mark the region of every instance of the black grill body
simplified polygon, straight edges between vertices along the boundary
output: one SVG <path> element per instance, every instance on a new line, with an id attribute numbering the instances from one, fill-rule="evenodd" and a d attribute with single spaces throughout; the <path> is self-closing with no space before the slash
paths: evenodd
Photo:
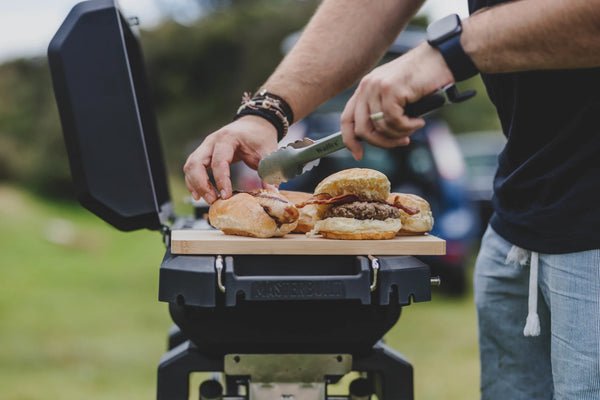
<path id="1" fill-rule="evenodd" d="M 224 293 L 219 292 L 215 270 L 216 257 L 206 256 L 176 256 L 167 252 L 162 264 L 159 288 L 159 300 L 168 302 L 171 316 L 186 337 L 191 339 L 200 350 L 207 354 L 220 355 L 231 353 L 334 353 L 366 354 L 399 319 L 402 307 L 414 301 L 430 301 L 429 267 L 412 257 L 378 257 L 379 266 L 377 286 L 372 292 L 373 272 L 368 257 L 342 256 L 247 256 L 225 257 Z"/>

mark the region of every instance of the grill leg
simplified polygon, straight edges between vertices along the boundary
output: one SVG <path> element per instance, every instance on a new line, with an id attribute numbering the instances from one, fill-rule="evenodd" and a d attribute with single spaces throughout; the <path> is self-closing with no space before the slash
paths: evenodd
<path id="1" fill-rule="evenodd" d="M 168 350 L 170 350 L 181 344 L 187 340 L 187 339 L 183 334 L 178 326 L 174 324 L 170 328 L 168 334 Z"/>
<path id="2" fill-rule="evenodd" d="M 363 356 L 354 356 L 352 370 L 367 373 L 372 380 L 376 395 L 381 400 L 414 400 L 413 377 L 413 370 L 411 364 L 406 361 L 402 355 L 380 342 L 376 344 L 370 352 Z M 167 352 L 161 359 L 158 370 L 157 393 L 157 400 L 189 400 L 189 373 L 194 372 L 212 372 L 224 370 L 224 364 L 223 357 L 208 357 L 200 353 L 196 347 L 190 341 L 186 341 Z"/>
<path id="3" fill-rule="evenodd" d="M 375 393 L 380 400 L 414 400 L 413 377 L 413 369 L 410 363 L 399 353 L 380 342 L 375 345 L 370 353 L 363 357 L 355 356 L 353 360 L 353 371 L 367 372 L 373 379 Z"/>
<path id="4" fill-rule="evenodd" d="M 189 396 L 189 374 L 192 372 L 204 372 L 223 371 L 223 358 L 211 358 L 200 353 L 195 346 L 190 341 L 186 341 L 169 351 L 162 357 L 158 368 L 157 387 L 157 400 L 188 400 Z"/>

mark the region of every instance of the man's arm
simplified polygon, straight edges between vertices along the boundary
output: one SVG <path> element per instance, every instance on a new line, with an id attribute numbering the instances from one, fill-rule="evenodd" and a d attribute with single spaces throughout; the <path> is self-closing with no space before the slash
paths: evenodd
<path id="1" fill-rule="evenodd" d="M 281 97 L 288 102 L 292 109 L 296 120 L 305 116 L 319 105 L 355 82 L 375 64 L 420 7 L 424 0 L 324 0 L 302 34 L 300 39 L 262 88 Z M 254 170 L 263 156 L 276 149 L 277 137 L 275 128 L 259 116 L 245 116 L 209 135 L 189 157 L 184 167 L 186 185 L 195 198 L 203 197 L 209 203 L 215 202 L 219 193 L 224 199 L 230 197 L 232 192 L 229 164 L 242 160 Z M 212 170 L 217 190 L 210 184 L 208 170 Z"/>
<path id="2" fill-rule="evenodd" d="M 463 33 L 461 43 L 480 71 L 487 73 L 501 73 L 528 70 L 582 68 L 600 66 L 600 0 L 522 0 L 483 10 L 463 21 Z"/>
<path id="3" fill-rule="evenodd" d="M 596 67 L 600 65 L 600 0 L 521 0 L 498 5 L 476 13 L 463 21 L 462 46 L 480 71 L 486 73 L 500 73 L 531 70 Z M 404 115 L 403 107 L 408 103 L 414 102 L 436 89 L 455 81 L 440 53 L 424 42 L 403 56 L 374 70 L 363 78 L 357 90 L 347 105 L 342 116 L 342 131 L 345 145 L 349 148 L 355 158 L 361 159 L 363 151 L 361 140 L 382 147 L 395 147 L 402 138 L 407 139 L 419 125 Z M 371 121 L 369 115 L 382 111 L 385 118 L 375 122 Z"/>
<path id="4" fill-rule="evenodd" d="M 323 2 L 307 26 L 298 42 L 262 87 L 288 100 L 297 119 L 301 119 L 312 111 L 319 105 L 341 92 L 359 79 L 377 63 L 421 6 L 424 0 L 364 0 L 360 1 L 331 0 Z"/>

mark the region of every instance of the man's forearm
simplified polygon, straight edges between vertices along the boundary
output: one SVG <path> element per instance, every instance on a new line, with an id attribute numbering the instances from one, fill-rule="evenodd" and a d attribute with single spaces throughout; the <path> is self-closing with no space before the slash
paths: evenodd
<path id="1" fill-rule="evenodd" d="M 263 86 L 267 90 L 277 94 L 286 99 L 291 105 L 296 120 L 302 118 L 319 105 L 349 86 L 374 66 L 422 4 L 424 0 L 326 0 L 321 5 L 307 26 L 298 42 Z"/>
<path id="2" fill-rule="evenodd" d="M 464 33 L 461 38 L 462 45 L 480 71 L 487 73 L 501 73 L 527 70 L 600 67 L 600 0 L 521 0 L 493 7 L 475 14 L 463 22 Z"/>

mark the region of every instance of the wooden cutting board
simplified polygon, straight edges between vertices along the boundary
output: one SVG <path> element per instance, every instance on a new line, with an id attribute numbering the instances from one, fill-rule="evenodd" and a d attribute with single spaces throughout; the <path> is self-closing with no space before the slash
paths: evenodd
<path id="1" fill-rule="evenodd" d="M 257 238 L 227 235 L 217 230 L 173 230 L 171 236 L 171 253 L 176 254 L 219 254 L 223 255 L 236 254 L 300 255 L 320 254 L 325 255 L 444 255 L 446 250 L 446 241 L 432 235 L 410 236 L 400 236 L 386 240 L 343 240 L 325 239 L 319 235 L 310 237 L 304 234 L 288 234 L 283 237 L 273 238 Z"/>

